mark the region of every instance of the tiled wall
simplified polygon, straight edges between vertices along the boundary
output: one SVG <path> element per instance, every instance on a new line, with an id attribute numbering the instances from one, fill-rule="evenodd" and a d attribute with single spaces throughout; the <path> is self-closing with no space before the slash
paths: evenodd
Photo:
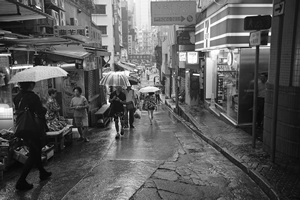
<path id="1" fill-rule="evenodd" d="M 298 14 L 297 23 L 296 37 L 295 50 L 294 49 L 295 54 L 294 59 L 294 63 L 292 77 L 292 85 L 296 87 L 300 87 L 300 14 Z M 300 8 L 300 4 L 298 4 L 298 11 Z"/>

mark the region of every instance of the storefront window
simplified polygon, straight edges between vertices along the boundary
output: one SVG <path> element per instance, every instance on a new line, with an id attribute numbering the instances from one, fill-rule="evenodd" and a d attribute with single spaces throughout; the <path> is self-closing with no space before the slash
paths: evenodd
<path id="1" fill-rule="evenodd" d="M 216 102 L 221 109 L 227 114 L 227 116 L 237 121 L 238 103 L 238 87 L 237 83 L 238 73 L 238 51 L 227 50 L 220 50 L 219 54 L 217 58 L 217 71 L 216 98 Z"/>
<path id="2" fill-rule="evenodd" d="M 10 84 L 8 84 L 9 79 L 10 79 L 9 58 L 8 56 L 0 56 L 0 127 L 3 129 L 11 129 L 13 125 L 13 106 L 11 88 Z"/>

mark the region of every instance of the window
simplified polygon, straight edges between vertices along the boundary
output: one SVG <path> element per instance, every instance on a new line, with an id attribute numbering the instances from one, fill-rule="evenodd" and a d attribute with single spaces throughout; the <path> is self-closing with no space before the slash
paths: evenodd
<path id="1" fill-rule="evenodd" d="M 107 35 L 107 26 L 98 26 L 98 27 L 102 33 L 103 35 Z"/>
<path id="2" fill-rule="evenodd" d="M 106 5 L 95 5 L 95 14 L 106 14 Z"/>
<path id="3" fill-rule="evenodd" d="M 108 46 L 104 45 L 103 44 L 102 49 L 103 49 L 107 50 L 108 48 Z"/>

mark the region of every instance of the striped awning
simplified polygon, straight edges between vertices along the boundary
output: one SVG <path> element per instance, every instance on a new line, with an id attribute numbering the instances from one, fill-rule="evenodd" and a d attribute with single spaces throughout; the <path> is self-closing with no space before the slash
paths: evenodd
<path id="1" fill-rule="evenodd" d="M 249 16 L 266 15 L 272 15 L 273 9 L 272 11 L 273 3 L 262 4 L 264 3 L 258 4 L 228 4 L 212 14 L 196 25 L 196 34 L 195 32 L 196 37 L 195 50 L 198 51 L 205 51 L 214 49 L 227 48 L 244 48 L 249 47 L 249 40 L 250 32 L 244 30 L 244 18 Z"/>

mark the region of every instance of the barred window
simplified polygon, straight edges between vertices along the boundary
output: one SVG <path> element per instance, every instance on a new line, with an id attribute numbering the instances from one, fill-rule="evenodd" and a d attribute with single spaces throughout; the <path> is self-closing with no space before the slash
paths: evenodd
<path id="1" fill-rule="evenodd" d="M 102 34 L 107 35 L 107 26 L 98 26 L 98 27 L 102 33 Z"/>
<path id="2" fill-rule="evenodd" d="M 292 85 L 296 87 L 300 87 L 300 14 L 298 14 L 297 23 L 296 37 L 295 50 L 294 49 L 295 54 L 294 67 L 293 65 Z M 300 8 L 300 4 L 298 9 L 299 10 Z"/>
<path id="3" fill-rule="evenodd" d="M 95 5 L 95 14 L 106 14 L 106 5 Z"/>

